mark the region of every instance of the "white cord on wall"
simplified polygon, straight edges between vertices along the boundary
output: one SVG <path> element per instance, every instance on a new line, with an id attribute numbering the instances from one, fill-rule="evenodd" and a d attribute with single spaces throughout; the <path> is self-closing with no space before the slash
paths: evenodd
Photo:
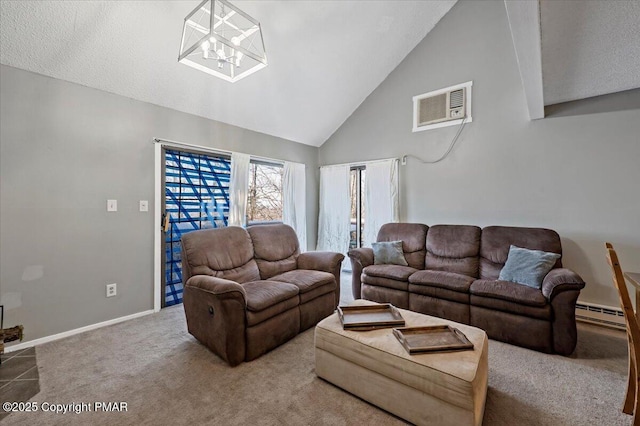
<path id="1" fill-rule="evenodd" d="M 458 130 L 445 153 L 439 158 L 435 160 L 424 160 L 421 158 L 411 154 L 405 154 L 402 158 L 402 164 L 405 165 L 409 156 L 418 160 L 424 164 L 434 164 L 439 162 L 445 159 L 449 154 L 453 148 L 461 133 L 463 129 L 466 124 L 466 116 L 461 122 Z"/>

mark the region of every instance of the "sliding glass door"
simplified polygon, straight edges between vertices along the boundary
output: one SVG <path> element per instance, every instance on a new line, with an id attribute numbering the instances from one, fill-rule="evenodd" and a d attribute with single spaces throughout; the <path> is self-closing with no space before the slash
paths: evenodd
<path id="1" fill-rule="evenodd" d="M 350 242 L 349 249 L 352 249 L 362 247 L 363 243 L 363 234 L 365 218 L 365 212 L 364 205 L 365 195 L 364 197 L 365 186 L 366 170 L 364 166 L 350 168 L 350 190 L 351 208 L 350 231 Z"/>
<path id="2" fill-rule="evenodd" d="M 181 249 L 181 236 L 186 233 L 201 229 L 222 227 L 228 225 L 229 203 L 230 159 L 226 157 L 189 151 L 164 149 L 163 190 L 165 195 L 163 206 L 164 258 L 162 275 L 164 294 L 162 301 L 162 307 L 174 305 L 182 302 L 183 287 L 182 282 Z"/>

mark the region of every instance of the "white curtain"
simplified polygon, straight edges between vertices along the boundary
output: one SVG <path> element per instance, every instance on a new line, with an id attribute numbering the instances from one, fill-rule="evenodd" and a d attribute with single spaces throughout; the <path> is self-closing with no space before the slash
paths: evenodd
<path id="1" fill-rule="evenodd" d="M 229 195 L 229 218 L 228 222 L 229 226 L 246 226 L 246 216 L 249 176 L 250 155 L 246 154 L 233 152 L 231 156 L 231 169 Z"/>
<path id="2" fill-rule="evenodd" d="M 306 224 L 306 198 L 305 165 L 300 163 L 284 162 L 283 189 L 283 223 L 292 227 L 295 231 L 298 237 L 301 252 L 307 251 Z"/>
<path id="3" fill-rule="evenodd" d="M 363 243 L 365 247 L 371 247 L 371 243 L 376 241 L 377 235 L 380 228 L 383 224 L 391 222 L 398 222 L 399 218 L 398 175 L 398 159 L 386 160 L 366 163 L 365 195 L 364 206 L 364 218 Z"/>
<path id="4" fill-rule="evenodd" d="M 350 238 L 350 188 L 349 184 L 350 174 L 350 168 L 347 164 L 340 166 L 329 166 L 321 167 L 320 174 L 320 185 L 318 235 L 317 251 L 330 251 L 342 253 L 348 253 Z"/>

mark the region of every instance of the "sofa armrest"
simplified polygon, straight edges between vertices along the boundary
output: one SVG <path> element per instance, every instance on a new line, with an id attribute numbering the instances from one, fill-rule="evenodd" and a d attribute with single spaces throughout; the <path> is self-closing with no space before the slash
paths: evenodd
<path id="1" fill-rule="evenodd" d="M 187 322 L 188 331 L 206 346 L 232 366 L 239 364 L 245 360 L 246 350 L 245 334 L 246 322 L 246 293 L 244 288 L 236 282 L 205 275 L 195 275 L 188 279 L 184 288 L 183 301 Z"/>
<path id="2" fill-rule="evenodd" d="M 220 299 L 236 299 L 242 302 L 246 307 L 246 294 L 245 290 L 241 285 L 234 281 L 224 279 L 205 275 L 194 275 L 187 281 L 186 286 L 206 292 L 216 296 Z"/>
<path id="3" fill-rule="evenodd" d="M 357 248 L 349 251 L 348 255 L 351 261 L 352 269 L 352 291 L 353 297 L 357 300 L 361 298 L 361 277 L 362 271 L 365 267 L 374 264 L 374 259 L 373 250 L 370 248 Z"/>
<path id="4" fill-rule="evenodd" d="M 335 269 L 340 267 L 341 263 L 345 256 L 339 253 L 331 252 L 314 251 L 312 252 L 307 252 L 301 253 L 298 257 L 298 269 L 318 270 L 333 273 Z"/>
<path id="5" fill-rule="evenodd" d="M 544 296 L 550 301 L 557 295 L 562 292 L 572 290 L 580 290 L 584 288 L 585 284 L 581 277 L 571 270 L 564 268 L 557 268 L 551 270 L 545 277 L 542 284 L 542 291 Z"/>
<path id="6" fill-rule="evenodd" d="M 298 269 L 316 270 L 321 271 L 328 272 L 333 274 L 336 282 L 335 298 L 334 303 L 337 308 L 340 300 L 341 285 L 340 280 L 341 267 L 344 256 L 342 253 L 316 251 L 306 252 L 300 254 L 297 259 L 298 265 Z"/>
<path id="7" fill-rule="evenodd" d="M 577 343 L 577 330 L 575 314 L 575 308 L 577 299 L 582 288 L 584 288 L 585 284 L 581 277 L 569 269 L 563 268 L 557 268 L 550 271 L 545 277 L 542 284 L 542 290 L 543 294 L 551 304 L 553 312 L 552 326 L 553 344 L 553 349 L 556 353 L 567 356 L 573 352 Z"/>
<path id="8" fill-rule="evenodd" d="M 353 249 L 348 252 L 349 259 L 351 259 L 352 265 L 356 262 L 361 269 L 367 266 L 374 264 L 374 258 L 373 249 L 369 248 L 356 248 L 358 249 Z"/>

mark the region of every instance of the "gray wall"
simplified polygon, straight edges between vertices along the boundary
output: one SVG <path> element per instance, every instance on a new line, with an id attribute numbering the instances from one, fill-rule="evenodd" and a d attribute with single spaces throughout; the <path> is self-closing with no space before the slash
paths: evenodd
<path id="1" fill-rule="evenodd" d="M 305 163 L 307 167 L 308 240 L 312 246 L 316 239 L 318 171 L 318 149 L 289 141 L 13 68 L 2 65 L 0 72 L 0 296 L 5 306 L 5 325 L 24 324 L 27 341 L 153 308 L 153 240 L 154 152 L 151 137 L 159 137 L 273 158 Z M 118 283 L 118 296 L 105 298 L 105 284 Z M 106 213 L 106 199 L 118 199 L 118 213 Z M 138 200 L 149 200 L 150 212 L 138 212 Z"/>
<path id="2" fill-rule="evenodd" d="M 541 226 L 557 230 L 562 237 L 565 264 L 580 273 L 587 282 L 580 300 L 608 305 L 618 304 L 604 255 L 604 241 L 611 241 L 618 250 L 623 267 L 640 271 L 640 109 L 633 110 L 529 120 L 503 1 L 476 2 L 460 1 L 320 149 L 320 163 L 324 164 L 413 155 L 426 159 L 435 159 L 445 151 L 457 129 L 453 127 L 412 133 L 412 96 L 460 83 L 473 80 L 473 122 L 465 127 L 457 144 L 447 159 L 435 165 L 422 164 L 412 157 L 400 169 L 401 191 L 401 220 L 428 224 L 453 223 L 492 225 Z"/>

